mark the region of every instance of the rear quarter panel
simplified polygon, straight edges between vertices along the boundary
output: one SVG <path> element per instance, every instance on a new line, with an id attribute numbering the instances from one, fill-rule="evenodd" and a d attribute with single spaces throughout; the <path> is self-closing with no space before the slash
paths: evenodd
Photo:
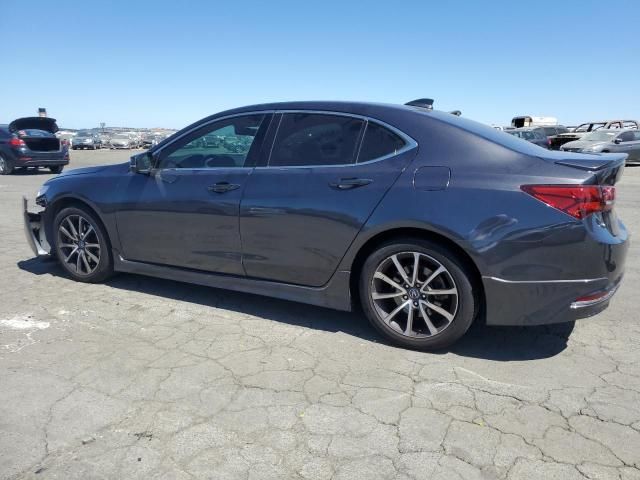
<path id="1" fill-rule="evenodd" d="M 602 262 L 584 262 L 585 258 L 606 256 L 606 245 L 598 242 L 582 222 L 544 204 L 520 190 L 522 184 L 551 184 L 587 182 L 592 174 L 519 153 L 453 126 L 434 121 L 424 125 L 419 134 L 419 153 L 378 206 L 343 259 L 339 270 L 350 270 L 357 253 L 367 241 L 382 232 L 400 228 L 421 228 L 444 236 L 467 252 L 483 276 L 493 276 L 510 280 L 545 280 L 591 278 L 606 268 Z M 450 169 L 451 176 L 447 189 L 431 191 L 415 188 L 414 177 L 416 170 L 424 166 L 444 166 Z"/>

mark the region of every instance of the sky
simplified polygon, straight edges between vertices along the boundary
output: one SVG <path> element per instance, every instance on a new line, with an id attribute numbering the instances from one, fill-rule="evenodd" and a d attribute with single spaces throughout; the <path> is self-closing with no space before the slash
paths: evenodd
<path id="1" fill-rule="evenodd" d="M 640 0 L 436 1 L 302 1 L 193 1 L 137 0 L 133 1 L 1 0 L 0 41 L 4 46 L 0 82 L 0 123 L 35 114 L 41 106 L 65 128 L 91 128 L 103 122 L 110 126 L 179 128 L 218 111 L 255 103 L 296 100 L 345 100 L 402 103 L 421 97 L 434 98 L 436 109 L 460 109 L 465 117 L 491 124 L 506 125 L 517 115 L 555 116 L 565 126 L 587 121 L 616 118 L 640 119 Z"/>

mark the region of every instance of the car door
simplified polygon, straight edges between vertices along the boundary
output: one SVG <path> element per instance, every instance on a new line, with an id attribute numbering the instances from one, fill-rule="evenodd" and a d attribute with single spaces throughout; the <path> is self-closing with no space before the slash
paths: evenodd
<path id="1" fill-rule="evenodd" d="M 248 276 L 288 283 L 310 286 L 321 286 L 328 282 L 351 243 L 376 206 L 415 154 L 416 143 L 407 136 L 392 128 L 362 117 L 335 113 L 303 112 L 285 112 L 273 121 L 274 139 L 270 154 L 250 176 L 241 204 L 240 226 L 243 248 L 243 265 Z"/>
<path id="2" fill-rule="evenodd" d="M 633 160 L 634 156 L 635 136 L 633 131 L 623 131 L 615 138 L 613 146 L 611 147 L 611 151 L 615 152 L 624 153 L 628 153 L 628 160 Z"/>
<path id="3" fill-rule="evenodd" d="M 628 153 L 629 155 L 628 159 L 635 162 L 640 161 L 640 130 L 634 130 L 631 132 L 633 135 L 633 139 L 630 143 L 630 147 Z"/>
<path id="4" fill-rule="evenodd" d="M 153 153 L 155 166 L 150 175 L 132 173 L 121 188 L 121 203 L 116 214 L 119 237 L 125 259 L 237 275 L 245 275 L 242 267 L 238 216 L 240 201 L 249 175 L 253 168 L 262 142 L 263 133 L 272 115 L 261 113 L 235 116 L 213 121 L 177 139 Z M 206 143 L 203 138 L 211 134 L 227 140 L 214 145 Z"/>

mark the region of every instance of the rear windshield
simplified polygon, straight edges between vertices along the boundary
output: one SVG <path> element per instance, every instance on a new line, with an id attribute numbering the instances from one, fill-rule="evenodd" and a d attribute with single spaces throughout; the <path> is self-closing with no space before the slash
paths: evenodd
<path id="1" fill-rule="evenodd" d="M 538 156 L 547 151 L 531 142 L 524 141 L 518 137 L 510 134 L 513 130 L 506 133 L 495 129 L 487 125 L 462 117 L 452 115 L 445 112 L 434 111 L 423 114 L 432 116 L 444 122 L 463 129 L 485 139 L 503 146 L 507 148 L 526 155 Z"/>

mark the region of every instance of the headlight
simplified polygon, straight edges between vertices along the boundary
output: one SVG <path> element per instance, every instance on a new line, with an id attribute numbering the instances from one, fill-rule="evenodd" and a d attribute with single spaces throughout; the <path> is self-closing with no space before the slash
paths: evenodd
<path id="1" fill-rule="evenodd" d="M 49 189 L 48 185 L 43 185 L 38 191 L 36 197 L 35 203 L 40 206 L 42 207 L 46 207 L 47 205 L 47 200 L 45 195 L 48 189 Z"/>
<path id="2" fill-rule="evenodd" d="M 36 195 L 36 197 L 39 197 L 45 195 L 49 188 L 49 185 L 43 184 L 38 191 Z"/>

